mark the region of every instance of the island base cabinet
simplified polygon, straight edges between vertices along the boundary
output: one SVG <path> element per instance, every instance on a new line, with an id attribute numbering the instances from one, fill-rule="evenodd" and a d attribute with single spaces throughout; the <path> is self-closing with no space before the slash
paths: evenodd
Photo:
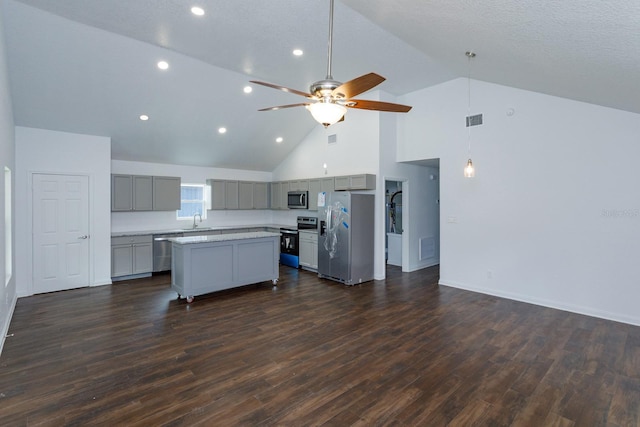
<path id="1" fill-rule="evenodd" d="M 266 238 L 240 239 L 215 242 L 184 244 L 173 243 L 172 250 L 172 289 L 189 302 L 196 296 L 226 289 L 269 280 L 275 285 L 279 276 L 278 264 L 279 254 L 279 237 L 268 237 Z"/>

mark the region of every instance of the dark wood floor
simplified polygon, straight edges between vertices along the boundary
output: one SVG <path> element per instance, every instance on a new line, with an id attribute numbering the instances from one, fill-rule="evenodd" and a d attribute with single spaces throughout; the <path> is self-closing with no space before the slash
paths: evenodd
<path id="1" fill-rule="evenodd" d="M 436 285 L 438 267 L 407 274 L 390 267 L 387 279 L 352 287 L 321 280 L 311 273 L 283 267 L 277 290 L 269 282 L 200 297 L 189 306 L 169 289 L 169 275 L 97 287 L 34 296 L 19 299 L 0 361 L 0 425 L 260 425 L 305 426 L 310 425 L 487 426 L 640 426 L 640 328 Z"/>

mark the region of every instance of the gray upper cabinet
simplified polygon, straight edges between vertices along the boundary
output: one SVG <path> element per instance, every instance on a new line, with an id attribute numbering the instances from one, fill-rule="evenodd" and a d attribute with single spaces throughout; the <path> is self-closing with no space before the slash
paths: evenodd
<path id="1" fill-rule="evenodd" d="M 219 210 L 226 209 L 225 196 L 225 191 L 226 185 L 224 180 L 208 180 L 207 183 L 209 188 L 211 192 L 210 197 L 210 206 L 208 206 L 208 209 L 215 210 Z"/>
<path id="2" fill-rule="evenodd" d="M 281 182 L 273 182 L 271 183 L 271 187 L 270 194 L 271 192 L 270 204 L 270 208 L 273 209 L 281 209 L 281 188 L 282 190 Z"/>
<path id="3" fill-rule="evenodd" d="M 328 177 L 324 178 L 321 178 L 321 191 L 326 192 L 331 192 L 335 191 L 335 181 L 334 177 Z"/>
<path id="4" fill-rule="evenodd" d="M 133 210 L 142 211 L 149 211 L 154 209 L 153 198 L 153 176 L 133 176 Z"/>
<path id="5" fill-rule="evenodd" d="M 296 180 L 294 181 L 289 181 L 289 186 L 288 191 L 308 191 L 309 189 L 309 180 Z"/>
<path id="6" fill-rule="evenodd" d="M 238 200 L 238 208 L 244 210 L 253 209 L 253 192 L 254 182 L 244 182 L 240 181 L 242 182 L 238 182 L 238 187 L 239 195 Z"/>
<path id="7" fill-rule="evenodd" d="M 376 176 L 372 174 L 361 174 L 359 175 L 340 176 L 334 178 L 335 182 L 335 191 L 346 190 L 374 190 L 376 187 Z"/>
<path id="8" fill-rule="evenodd" d="M 284 209 L 284 210 L 288 209 L 288 193 L 290 190 L 290 183 L 288 182 L 281 182 L 280 185 L 281 185 L 280 196 L 280 209 Z"/>
<path id="9" fill-rule="evenodd" d="M 179 210 L 181 206 L 181 179 L 178 177 L 167 177 L 153 176 L 153 210 L 158 211 L 162 211 Z"/>
<path id="10" fill-rule="evenodd" d="M 270 187 L 269 183 L 265 182 L 253 182 L 253 209 L 269 209 L 269 193 Z"/>
<path id="11" fill-rule="evenodd" d="M 111 175 L 111 211 L 131 211 L 133 207 L 133 177 L 130 175 L 115 175 Z"/>
<path id="12" fill-rule="evenodd" d="M 225 181 L 225 209 L 239 209 L 239 188 L 238 181 Z"/>
<path id="13" fill-rule="evenodd" d="M 317 201 L 319 192 L 322 191 L 321 180 L 319 179 L 310 179 L 309 182 L 309 198 L 308 209 L 312 211 L 317 211 L 318 209 Z"/>
<path id="14" fill-rule="evenodd" d="M 111 211 L 149 211 L 176 210 L 180 209 L 180 185 L 181 181 L 180 177 L 160 177 L 137 175 L 112 174 L 111 177 Z"/>
<path id="15" fill-rule="evenodd" d="M 206 184 L 211 192 L 208 209 L 213 210 L 234 210 L 269 209 L 269 193 L 272 188 L 268 182 L 259 182 L 228 180 L 209 179 Z"/>

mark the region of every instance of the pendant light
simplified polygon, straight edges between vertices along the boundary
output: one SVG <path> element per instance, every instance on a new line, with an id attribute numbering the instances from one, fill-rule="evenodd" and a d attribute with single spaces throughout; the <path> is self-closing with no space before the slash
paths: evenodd
<path id="1" fill-rule="evenodd" d="M 473 178 L 475 175 L 475 169 L 472 162 L 471 157 L 471 59 L 477 55 L 474 52 L 468 51 L 465 53 L 468 58 L 468 113 L 466 119 L 466 124 L 468 131 L 468 148 L 469 158 L 466 165 L 464 169 L 464 176 L 467 178 Z"/>

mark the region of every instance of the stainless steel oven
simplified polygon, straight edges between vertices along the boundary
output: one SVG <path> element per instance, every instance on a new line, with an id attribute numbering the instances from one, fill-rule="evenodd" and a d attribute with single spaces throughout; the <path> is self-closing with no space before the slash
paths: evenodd
<path id="1" fill-rule="evenodd" d="M 280 263 L 291 267 L 298 268 L 299 266 L 299 238 L 297 229 L 291 228 L 280 228 Z"/>

